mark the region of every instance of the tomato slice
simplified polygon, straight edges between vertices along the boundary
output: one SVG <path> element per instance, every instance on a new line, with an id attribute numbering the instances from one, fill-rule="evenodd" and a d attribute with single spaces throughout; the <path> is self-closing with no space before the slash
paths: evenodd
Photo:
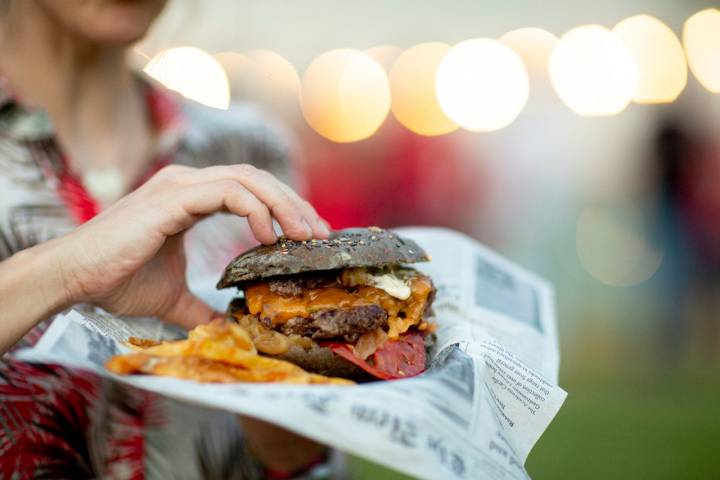
<path id="1" fill-rule="evenodd" d="M 425 371 L 426 355 L 423 337 L 420 333 L 413 332 L 404 334 L 396 340 L 388 340 L 373 354 L 374 366 L 356 356 L 347 344 L 335 342 L 323 342 L 322 346 L 328 347 L 336 354 L 356 365 L 373 376 L 384 380 L 388 380 L 412 377 Z"/>

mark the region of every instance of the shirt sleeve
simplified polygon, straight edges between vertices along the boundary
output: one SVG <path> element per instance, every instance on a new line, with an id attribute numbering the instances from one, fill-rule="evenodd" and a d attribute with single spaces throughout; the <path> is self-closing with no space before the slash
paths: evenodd
<path id="1" fill-rule="evenodd" d="M 59 200 L 56 193 L 51 189 L 38 165 L 40 160 L 35 156 L 43 154 L 43 149 L 34 150 L 32 145 L 0 137 L 0 261 L 23 249 L 28 248 L 68 232 L 74 228 L 74 224 Z"/>

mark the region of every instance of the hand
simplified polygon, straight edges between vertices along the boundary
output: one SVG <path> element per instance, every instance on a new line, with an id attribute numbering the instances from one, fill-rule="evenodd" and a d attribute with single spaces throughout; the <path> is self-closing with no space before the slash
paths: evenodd
<path id="1" fill-rule="evenodd" d="M 238 415 L 238 418 L 245 436 L 249 449 L 265 468 L 273 471 L 291 473 L 306 466 L 321 456 L 328 448 L 309 439 L 269 423 L 250 417 Z"/>
<path id="2" fill-rule="evenodd" d="M 185 279 L 185 257 L 181 235 L 196 222 L 213 213 L 227 211 L 246 218 L 254 235 L 261 243 L 270 244 L 277 240 L 272 223 L 274 217 L 287 237 L 296 240 L 328 237 L 328 229 L 310 204 L 303 200 L 291 189 L 268 173 L 248 165 L 235 165 L 199 169 L 177 166 L 165 167 L 145 184 L 63 239 L 58 254 L 66 286 L 67 304 L 85 302 L 97 305 L 113 313 L 132 316 L 153 316 L 187 328 L 206 322 L 218 314 L 189 292 Z"/>

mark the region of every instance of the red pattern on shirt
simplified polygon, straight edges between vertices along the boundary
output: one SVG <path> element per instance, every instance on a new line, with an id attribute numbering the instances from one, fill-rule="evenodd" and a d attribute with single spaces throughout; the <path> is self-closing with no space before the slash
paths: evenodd
<path id="1" fill-rule="evenodd" d="M 11 360 L 0 359 L 0 416 L 4 422 L 0 429 L 0 478 L 28 479 L 35 478 L 112 478 L 138 480 L 144 479 L 144 461 L 145 445 L 143 431 L 149 424 L 158 425 L 164 421 L 155 408 L 156 403 L 149 393 L 136 391 L 123 393 L 121 402 L 110 402 L 102 396 L 102 381 L 96 374 L 68 369 L 57 365 L 33 365 Z M 100 204 L 87 190 L 78 176 L 72 171 L 69 159 L 59 152 L 59 162 L 51 168 L 43 168 L 44 173 L 56 188 L 60 198 L 79 225 L 99 214 Z M 179 105 L 171 95 L 160 88 L 146 87 L 146 100 L 152 126 L 161 144 L 164 135 L 183 125 L 184 121 Z M 94 464 L 92 453 L 91 425 L 100 421 L 92 415 L 97 415 L 99 402 L 107 402 L 103 425 L 108 426 L 107 439 L 103 446 L 104 456 L 100 465 Z M 175 150 L 174 144 L 158 152 L 134 189 L 138 187 L 163 167 L 171 163 Z"/>

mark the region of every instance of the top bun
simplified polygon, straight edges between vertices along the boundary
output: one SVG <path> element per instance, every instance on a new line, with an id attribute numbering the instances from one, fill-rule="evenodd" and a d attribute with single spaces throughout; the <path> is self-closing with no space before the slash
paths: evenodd
<path id="1" fill-rule="evenodd" d="M 428 261 L 430 257 L 413 241 L 399 236 L 393 232 L 376 227 L 346 229 L 332 232 L 328 240 L 293 241 L 281 237 L 277 243 L 268 246 L 260 245 L 238 256 L 226 268 L 216 288 L 225 288 L 239 285 L 245 282 L 281 275 L 297 274 L 302 272 L 328 270 L 355 267 L 379 267 Z"/>

